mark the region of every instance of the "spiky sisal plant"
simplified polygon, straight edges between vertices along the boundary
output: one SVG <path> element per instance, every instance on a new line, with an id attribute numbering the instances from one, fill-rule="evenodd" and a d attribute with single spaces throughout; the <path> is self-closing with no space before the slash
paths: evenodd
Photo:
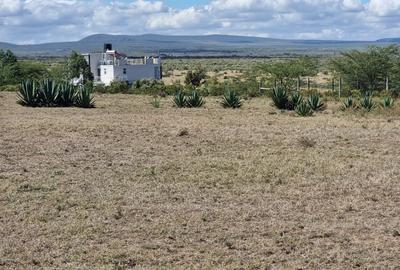
<path id="1" fill-rule="evenodd" d="M 303 102 L 303 98 L 300 94 L 300 93 L 296 91 L 294 92 L 290 95 L 289 100 L 290 104 L 292 105 L 294 109 Z"/>
<path id="2" fill-rule="evenodd" d="M 75 102 L 78 91 L 77 92 L 77 87 L 69 83 L 62 83 L 58 85 L 58 96 L 56 102 L 58 106 L 62 106 L 66 107 L 73 106 Z"/>
<path id="3" fill-rule="evenodd" d="M 86 86 L 80 86 L 76 96 L 75 103 L 77 107 L 86 108 L 93 108 L 95 107 L 95 103 L 94 98 L 92 95 L 92 89 L 90 86 L 84 85 Z"/>
<path id="4" fill-rule="evenodd" d="M 368 112 L 369 112 L 375 108 L 375 103 L 370 95 L 365 95 L 367 96 L 364 96 L 361 100 L 360 104 L 362 108 L 363 108 Z"/>
<path id="5" fill-rule="evenodd" d="M 243 103 L 239 96 L 237 95 L 235 91 L 231 90 L 228 90 L 224 95 L 222 99 L 221 104 L 224 108 L 232 108 L 234 109 L 239 108 L 241 107 Z"/>
<path id="6" fill-rule="evenodd" d="M 280 87 L 276 87 L 274 90 L 273 88 L 272 99 L 275 106 L 276 107 L 281 110 L 288 109 L 289 101 L 288 97 L 287 92 L 284 88 Z"/>
<path id="7" fill-rule="evenodd" d="M 354 100 L 352 96 L 350 96 L 346 98 L 343 102 L 342 106 L 343 110 L 353 108 L 355 107 L 355 103 Z"/>
<path id="8" fill-rule="evenodd" d="M 392 97 L 388 96 L 387 96 L 383 98 L 382 105 L 383 108 L 389 108 L 393 107 L 394 103 L 394 99 Z"/>
<path id="9" fill-rule="evenodd" d="M 58 94 L 58 86 L 56 82 L 52 80 L 48 79 L 46 79 L 40 83 L 39 94 L 39 101 L 41 104 L 41 106 L 48 106 L 46 107 L 54 106 L 57 104 Z"/>
<path id="10" fill-rule="evenodd" d="M 35 82 L 30 80 L 21 83 L 21 84 L 18 94 L 17 92 L 18 99 L 18 103 L 24 106 L 34 107 L 39 106 L 39 104 L 37 86 Z"/>
<path id="11" fill-rule="evenodd" d="M 185 107 L 186 105 L 186 98 L 185 94 L 181 91 L 178 91 L 175 95 L 173 99 L 173 102 L 176 107 L 181 108 Z"/>
<path id="12" fill-rule="evenodd" d="M 295 110 L 298 115 L 304 117 L 308 117 L 313 115 L 313 111 L 311 107 L 309 106 L 308 102 L 302 102 L 298 105 L 297 105 Z"/>
<path id="13" fill-rule="evenodd" d="M 189 97 L 187 98 L 186 102 L 186 106 L 189 107 L 202 107 L 204 104 L 205 103 L 203 99 L 197 91 L 193 91 Z"/>
<path id="14" fill-rule="evenodd" d="M 316 111 L 325 109 L 324 108 L 324 104 L 321 99 L 320 95 L 315 93 L 316 94 L 311 94 L 308 99 L 308 104 L 312 110 Z"/>

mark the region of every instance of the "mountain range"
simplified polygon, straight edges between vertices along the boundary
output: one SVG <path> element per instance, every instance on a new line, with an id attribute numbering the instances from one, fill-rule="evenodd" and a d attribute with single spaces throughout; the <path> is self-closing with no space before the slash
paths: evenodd
<path id="1" fill-rule="evenodd" d="M 20 45 L 0 42 L 0 49 L 6 50 L 9 49 L 20 56 L 33 57 L 53 57 L 65 56 L 71 53 L 71 51 L 84 52 L 90 52 L 101 51 L 104 43 L 112 43 L 114 48 L 129 55 L 136 56 L 147 54 L 154 54 L 159 53 L 172 56 L 269 56 L 299 54 L 311 54 L 315 55 L 328 54 L 334 54 L 340 51 L 365 48 L 370 45 L 383 46 L 391 44 L 400 44 L 400 38 L 387 38 L 374 41 L 349 41 L 327 40 L 293 40 L 243 36 L 221 35 L 187 36 L 163 35 L 145 34 L 147 35 L 117 35 L 95 34 L 74 42 L 62 42 Z"/>

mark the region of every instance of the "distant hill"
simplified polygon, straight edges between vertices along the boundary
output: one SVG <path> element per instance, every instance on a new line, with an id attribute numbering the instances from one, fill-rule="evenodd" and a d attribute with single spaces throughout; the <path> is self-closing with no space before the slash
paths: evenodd
<path id="1" fill-rule="evenodd" d="M 399 44 L 400 42 L 400 38 L 384 38 L 386 39 L 381 39 L 377 40 L 377 42 L 390 43 L 394 43 Z"/>
<path id="2" fill-rule="evenodd" d="M 188 36 L 174 36 L 149 34 L 143 35 L 114 35 L 98 34 L 87 37 L 75 42 L 63 42 L 27 45 L 19 45 L 7 43 L 0 43 L 0 49 L 10 49 L 20 56 L 38 57 L 55 56 L 66 56 L 74 50 L 80 52 L 88 52 L 101 51 L 104 43 L 113 43 L 114 48 L 129 55 L 136 56 L 136 55 L 161 53 L 176 56 L 231 56 L 235 55 L 242 56 L 267 56 L 297 54 L 332 54 L 338 51 L 363 48 L 369 45 L 376 45 L 381 46 L 393 43 L 400 43 L 400 38 L 383 39 L 375 41 L 346 41 L 324 40 L 289 40 L 257 37 L 222 35 Z"/>

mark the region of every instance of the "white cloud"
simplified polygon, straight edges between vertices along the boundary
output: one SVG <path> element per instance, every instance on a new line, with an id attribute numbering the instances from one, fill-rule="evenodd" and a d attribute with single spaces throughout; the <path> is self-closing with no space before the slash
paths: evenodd
<path id="1" fill-rule="evenodd" d="M 3 16 L 9 16 L 17 14 L 21 9 L 21 1 L 19 0 L 0 0 L 0 17 Z"/>
<path id="2" fill-rule="evenodd" d="M 0 41 L 23 43 L 29 41 L 37 42 L 75 40 L 94 33 L 128 34 L 158 33 L 179 34 L 206 34 L 211 33 L 265 36 L 280 38 L 347 39 L 375 39 L 387 36 L 400 36 L 400 0 L 370 0 L 366 3 L 361 0 L 211 0 L 208 5 L 177 9 L 166 5 L 163 1 L 156 0 L 6 0 L 0 0 Z"/>
<path id="3" fill-rule="evenodd" d="M 399 15 L 400 13 L 400 0 L 371 0 L 368 5 L 368 9 L 370 12 L 379 16 L 388 16 Z"/>

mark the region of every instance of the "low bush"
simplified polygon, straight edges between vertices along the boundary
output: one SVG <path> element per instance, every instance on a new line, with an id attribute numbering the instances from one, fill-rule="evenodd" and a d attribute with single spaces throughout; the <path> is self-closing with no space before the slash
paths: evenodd
<path id="1" fill-rule="evenodd" d="M 107 88 L 107 93 L 115 94 L 118 93 L 123 93 L 125 94 L 129 92 L 130 88 L 130 87 L 127 82 L 116 80 L 115 80 L 111 82 L 111 83 Z"/>
<path id="2" fill-rule="evenodd" d="M 2 85 L 4 86 L 0 86 L 0 92 L 4 91 L 5 92 L 18 92 L 20 90 L 20 86 L 18 85 Z"/>

